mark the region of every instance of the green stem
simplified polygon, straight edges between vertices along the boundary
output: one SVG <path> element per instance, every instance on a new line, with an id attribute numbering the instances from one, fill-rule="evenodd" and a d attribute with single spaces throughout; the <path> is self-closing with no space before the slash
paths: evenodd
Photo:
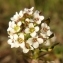
<path id="1" fill-rule="evenodd" d="M 39 49 L 35 49 L 33 53 L 33 57 L 31 58 L 35 59 L 38 59 L 39 53 Z"/>

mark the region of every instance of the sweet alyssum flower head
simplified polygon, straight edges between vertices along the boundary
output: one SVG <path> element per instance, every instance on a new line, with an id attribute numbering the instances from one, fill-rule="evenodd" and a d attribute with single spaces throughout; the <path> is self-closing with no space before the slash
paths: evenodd
<path id="1" fill-rule="evenodd" d="M 18 48 L 18 47 L 22 48 L 23 53 L 28 53 L 26 52 L 32 51 L 40 47 L 40 44 L 41 46 L 44 42 L 44 38 L 45 39 L 47 40 L 45 45 L 49 45 L 49 40 L 48 42 L 49 38 L 48 40 L 49 36 L 53 33 L 50 31 L 50 27 L 46 24 L 48 23 L 43 22 L 44 18 L 44 16 L 39 14 L 41 13 L 37 10 L 35 11 L 33 11 L 34 9 L 34 7 L 33 7 L 29 9 L 28 8 L 24 8 L 26 9 L 20 11 L 19 14 L 17 11 L 16 13 L 11 19 L 10 23 L 9 21 L 9 26 L 7 30 L 7 31 L 9 35 L 8 38 L 9 36 L 8 43 L 9 44 L 10 44 L 12 49 L 13 47 Z"/>

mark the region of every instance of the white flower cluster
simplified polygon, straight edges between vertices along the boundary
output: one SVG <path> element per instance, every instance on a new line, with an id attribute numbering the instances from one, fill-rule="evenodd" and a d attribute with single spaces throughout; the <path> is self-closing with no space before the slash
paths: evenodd
<path id="1" fill-rule="evenodd" d="M 50 30 L 50 27 L 47 25 L 48 24 L 43 22 L 42 24 L 42 22 L 44 18 L 44 16 L 40 15 L 40 13 L 37 9 L 35 12 L 33 11 L 34 7 L 33 7 L 29 9 L 27 8 L 26 7 L 23 11 L 22 9 L 19 13 L 15 12 L 17 13 L 12 17 L 10 23 L 9 21 L 9 26 L 7 30 L 7 31 L 9 35 L 8 38 L 9 36 L 8 43 L 9 44 L 11 45 L 11 48 L 15 47 L 16 48 L 21 47 L 24 53 L 26 53 L 30 51 L 31 50 L 33 50 L 39 47 L 39 45 L 44 43 L 45 39 L 48 39 L 49 37 L 52 33 Z M 46 40 L 46 44 L 44 45 L 49 45 L 49 40 Z"/>

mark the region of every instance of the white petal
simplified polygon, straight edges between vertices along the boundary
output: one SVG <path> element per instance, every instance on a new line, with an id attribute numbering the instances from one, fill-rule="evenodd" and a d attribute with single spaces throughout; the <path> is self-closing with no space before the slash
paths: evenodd
<path id="1" fill-rule="evenodd" d="M 23 17 L 23 13 L 22 9 L 19 13 L 19 17 L 22 18 Z"/>
<path id="2" fill-rule="evenodd" d="M 27 41 L 28 44 L 31 45 L 32 45 L 32 38 L 29 38 Z"/>
<path id="3" fill-rule="evenodd" d="M 17 34 L 14 34 L 14 40 L 17 40 L 18 36 Z"/>
<path id="4" fill-rule="evenodd" d="M 49 46 L 50 45 L 50 41 L 48 39 L 45 43 L 45 46 Z"/>
<path id="5" fill-rule="evenodd" d="M 26 8 L 25 8 L 24 9 L 23 13 L 25 13 L 29 10 Z"/>
<path id="6" fill-rule="evenodd" d="M 16 14 L 14 16 L 15 20 L 18 20 L 19 19 L 19 15 L 16 11 Z"/>
<path id="7" fill-rule="evenodd" d="M 34 12 L 33 11 L 34 7 L 30 8 L 31 9 L 26 8 L 24 9 L 24 13 L 26 13 L 30 15 Z"/>
<path id="8" fill-rule="evenodd" d="M 26 18 L 25 21 L 29 22 L 31 20 L 28 18 Z"/>
<path id="9" fill-rule="evenodd" d="M 16 11 L 15 16 L 19 16 L 18 11 L 17 13 Z"/>
<path id="10" fill-rule="evenodd" d="M 44 16 L 39 16 L 39 19 L 42 21 L 44 18 Z"/>
<path id="11" fill-rule="evenodd" d="M 33 38 L 34 37 L 36 36 L 36 32 L 34 32 L 30 34 Z"/>
<path id="12" fill-rule="evenodd" d="M 39 11 L 37 9 L 34 13 L 34 18 L 38 18 L 39 14 Z"/>
<path id="13" fill-rule="evenodd" d="M 34 8 L 35 7 L 31 7 L 30 11 L 31 9 L 31 12 Z"/>
<path id="14" fill-rule="evenodd" d="M 38 30 L 39 32 L 39 27 L 37 25 L 35 28 L 36 33 Z"/>
<path id="15" fill-rule="evenodd" d="M 7 30 L 7 31 L 11 31 L 12 29 L 10 26 Z"/>
<path id="16" fill-rule="evenodd" d="M 52 33 L 49 29 L 47 32 L 47 36 L 50 36 Z"/>
<path id="17" fill-rule="evenodd" d="M 43 43 L 43 39 L 41 38 L 37 38 L 37 39 L 40 45 L 41 44 Z"/>
<path id="18" fill-rule="evenodd" d="M 10 38 L 7 42 L 9 43 L 7 44 L 11 44 L 12 42 L 12 40 Z"/>
<path id="19" fill-rule="evenodd" d="M 14 29 L 10 28 L 8 28 L 7 31 L 8 33 L 12 35 L 14 33 L 15 33 Z M 10 32 L 11 33 L 9 33 L 9 32 Z"/>
<path id="20" fill-rule="evenodd" d="M 22 24 L 20 20 L 17 24 L 18 26 L 22 26 L 20 25 Z"/>
<path id="21" fill-rule="evenodd" d="M 15 47 L 15 44 L 11 42 L 13 41 L 10 39 L 7 41 L 9 42 L 7 43 L 11 45 L 11 48 Z"/>
<path id="22" fill-rule="evenodd" d="M 13 29 L 16 25 L 14 21 L 13 21 L 11 25 L 11 26 Z"/>
<path id="23" fill-rule="evenodd" d="M 36 21 L 37 24 L 40 24 L 41 22 L 41 20 Z"/>
<path id="24" fill-rule="evenodd" d="M 30 28 L 34 27 L 33 23 L 30 23 L 29 25 L 29 29 Z"/>
<path id="25" fill-rule="evenodd" d="M 22 33 L 20 33 L 19 36 L 21 38 L 24 40 L 24 34 Z"/>
<path id="26" fill-rule="evenodd" d="M 15 44 L 13 43 L 11 43 L 11 48 L 15 47 Z"/>
<path id="27" fill-rule="evenodd" d="M 48 25 L 46 23 L 42 23 L 41 26 L 42 27 L 44 27 Z"/>
<path id="28" fill-rule="evenodd" d="M 36 48 L 40 47 L 39 46 L 39 44 L 40 43 L 37 42 L 33 43 L 33 47 Z"/>
<path id="29" fill-rule="evenodd" d="M 25 48 L 23 48 L 23 52 L 26 53 L 30 52 L 29 51 L 29 49 Z"/>
<path id="30" fill-rule="evenodd" d="M 13 29 L 10 30 L 11 33 L 15 33 L 16 31 Z"/>
<path id="31" fill-rule="evenodd" d="M 18 48 L 19 47 L 19 43 L 18 42 L 14 42 L 15 48 Z"/>
<path id="32" fill-rule="evenodd" d="M 12 23 L 12 22 L 10 20 L 9 25 L 10 28 Z"/>
<path id="33" fill-rule="evenodd" d="M 16 11 L 16 14 L 10 19 L 13 21 L 17 21 L 19 19 L 19 15 Z"/>
<path id="34" fill-rule="evenodd" d="M 47 29 L 50 29 L 49 25 L 48 27 L 47 25 Z"/>
<path id="35" fill-rule="evenodd" d="M 25 31 L 25 33 L 29 33 L 29 28 L 26 28 Z"/>
<path id="36" fill-rule="evenodd" d="M 10 22 L 12 21 L 9 22 L 9 27 L 11 27 L 11 28 L 15 26 L 16 25 L 14 21 Z"/>
<path id="37" fill-rule="evenodd" d="M 20 44 L 19 44 L 22 49 L 25 47 L 25 43 L 23 42 Z"/>
<path id="38" fill-rule="evenodd" d="M 50 28 L 46 23 L 42 23 L 41 26 L 43 28 L 50 29 Z"/>

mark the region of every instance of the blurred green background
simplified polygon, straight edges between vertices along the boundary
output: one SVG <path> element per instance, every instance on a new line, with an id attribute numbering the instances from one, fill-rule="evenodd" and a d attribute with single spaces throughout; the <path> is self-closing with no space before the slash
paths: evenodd
<path id="1" fill-rule="evenodd" d="M 35 10 L 38 10 L 42 12 L 42 13 L 45 17 L 45 19 L 49 17 L 50 17 L 51 23 L 50 24 L 51 30 L 55 33 L 56 37 L 56 42 L 57 42 L 61 43 L 56 47 L 54 48 L 54 52 L 59 60 L 60 60 L 60 63 L 63 63 L 63 55 L 62 57 L 63 53 L 63 0 L 0 0 L 0 63 L 17 63 L 21 63 L 22 60 L 22 63 L 24 63 L 22 58 L 21 62 L 20 59 L 20 57 L 16 58 L 19 60 L 16 62 L 15 60 L 17 59 L 14 57 L 15 55 L 13 52 L 14 49 L 11 49 L 9 45 L 7 43 L 8 37 L 7 30 L 8 26 L 8 22 L 9 22 L 11 17 L 14 15 L 16 11 L 18 12 L 22 9 L 23 10 L 25 8 L 29 8 L 33 6 L 35 7 Z M 19 53 L 18 53 L 19 55 L 21 54 Z"/>

